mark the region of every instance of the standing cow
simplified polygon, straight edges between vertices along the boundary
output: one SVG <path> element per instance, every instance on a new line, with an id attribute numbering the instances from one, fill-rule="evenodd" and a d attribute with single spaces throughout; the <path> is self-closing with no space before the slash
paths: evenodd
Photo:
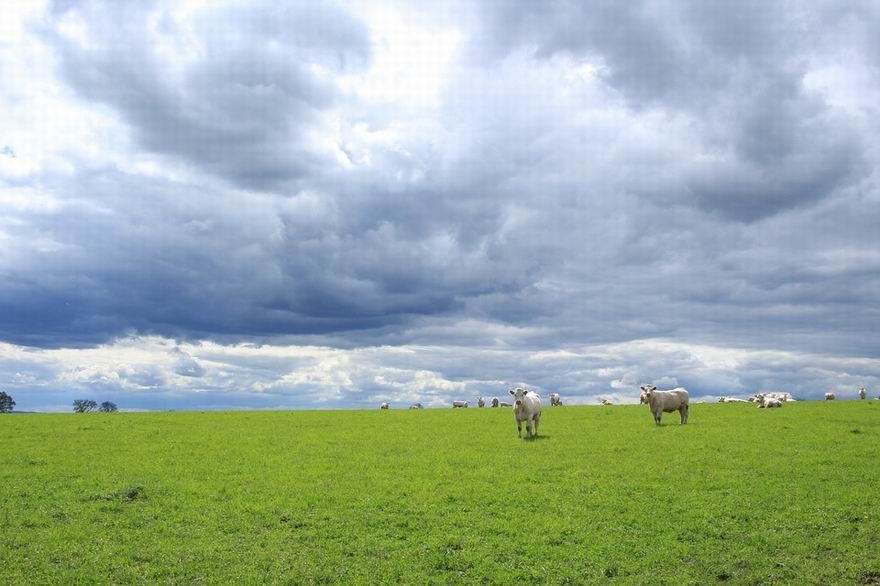
<path id="1" fill-rule="evenodd" d="M 499 400 L 497 397 L 493 397 L 491 401 L 491 407 L 494 408 L 498 408 L 499 406 Z"/>
<path id="2" fill-rule="evenodd" d="M 468 408 L 468 401 L 464 401 L 458 400 L 457 401 L 453 401 L 453 408 Z"/>
<path id="3" fill-rule="evenodd" d="M 516 420 L 518 431 L 518 436 L 521 437 L 522 422 L 525 421 L 527 429 L 527 437 L 530 439 L 537 437 L 542 407 L 540 396 L 533 391 L 531 391 L 518 387 L 508 391 L 514 398 L 513 412 Z"/>
<path id="4" fill-rule="evenodd" d="M 835 400 L 836 398 L 835 394 L 830 392 L 824 394 L 826 395 L 824 396 L 826 401 L 831 400 Z"/>
<path id="5" fill-rule="evenodd" d="M 385 410 L 389 409 L 390 405 L 388 402 L 384 402 L 380 404 L 380 409 Z"/>
<path id="6" fill-rule="evenodd" d="M 479 397 L 478 400 L 478 407 L 481 408 L 485 407 L 485 401 L 483 397 Z"/>
<path id="7" fill-rule="evenodd" d="M 867 392 L 866 388 L 862 387 L 858 389 L 858 395 L 860 400 L 862 400 L 866 399 Z"/>
<path id="8" fill-rule="evenodd" d="M 688 419 L 689 401 L 689 395 L 686 389 L 680 387 L 669 391 L 658 391 L 656 385 L 641 385 L 641 389 L 653 415 L 656 424 L 660 426 L 662 413 L 678 411 L 680 414 L 680 424 L 686 424 Z"/>
<path id="9" fill-rule="evenodd" d="M 551 407 L 552 406 L 560 406 L 562 405 L 560 395 L 557 393 L 550 393 L 549 398 Z"/>

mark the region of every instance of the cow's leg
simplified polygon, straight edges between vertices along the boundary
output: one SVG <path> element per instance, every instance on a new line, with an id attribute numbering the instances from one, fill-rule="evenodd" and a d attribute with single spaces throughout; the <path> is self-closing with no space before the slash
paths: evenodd
<path id="1" fill-rule="evenodd" d="M 540 418 L 540 413 L 535 416 L 534 421 L 534 433 L 537 438 L 538 433 L 538 429 Z"/>
<path id="2" fill-rule="evenodd" d="M 518 435 L 521 439 L 522 422 L 521 420 L 517 420 Z"/>
<path id="3" fill-rule="evenodd" d="M 688 417 L 688 404 L 682 404 L 679 410 L 680 411 L 681 423 L 682 425 L 687 423 Z"/>
<path id="4" fill-rule="evenodd" d="M 528 418 L 526 421 L 527 431 L 527 435 L 528 439 L 531 439 L 533 435 L 533 422 L 532 418 Z"/>
<path id="5" fill-rule="evenodd" d="M 658 412 L 653 413 L 656 425 L 659 426 L 661 425 L 661 418 L 662 412 L 660 411 L 656 411 Z"/>

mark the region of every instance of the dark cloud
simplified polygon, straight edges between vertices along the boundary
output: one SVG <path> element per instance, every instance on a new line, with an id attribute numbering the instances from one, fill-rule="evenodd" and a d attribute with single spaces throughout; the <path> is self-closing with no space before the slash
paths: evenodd
<path id="1" fill-rule="evenodd" d="M 142 148 L 186 162 L 208 173 L 224 177 L 238 185 L 254 189 L 280 188 L 319 168 L 333 164 L 333 159 L 309 142 L 309 136 L 322 122 L 321 115 L 337 97 L 332 76 L 362 69 L 368 63 L 370 50 L 365 26 L 334 3 L 276 3 L 220 4 L 203 14 L 197 13 L 184 27 L 172 15 L 174 4 L 94 2 L 55 5 L 55 22 L 46 23 L 44 34 L 57 50 L 61 75 L 83 98 L 107 104 L 121 115 Z M 63 33 L 61 21 L 76 17 L 89 39 L 85 43 Z"/>

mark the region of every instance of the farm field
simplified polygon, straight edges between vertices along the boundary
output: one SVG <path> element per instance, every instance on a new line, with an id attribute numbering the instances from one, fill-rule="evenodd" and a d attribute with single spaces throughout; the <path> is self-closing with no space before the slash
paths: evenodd
<path id="1" fill-rule="evenodd" d="M 689 425 L 677 426 L 677 414 L 665 414 L 663 427 L 655 427 L 646 406 L 546 408 L 537 441 L 520 441 L 510 409 L 350 411 L 0 415 L 0 584 L 81 583 L 260 584 L 264 583 L 707 584 L 880 584 L 880 401 L 791 402 L 781 409 L 760 410 L 751 404 L 692 404 Z"/>

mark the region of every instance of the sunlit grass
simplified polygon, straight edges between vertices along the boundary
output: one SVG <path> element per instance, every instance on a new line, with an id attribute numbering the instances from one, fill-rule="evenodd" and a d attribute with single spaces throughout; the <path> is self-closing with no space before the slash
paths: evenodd
<path id="1" fill-rule="evenodd" d="M 545 408 L 538 441 L 518 440 L 514 419 L 508 409 L 45 415 L 0 415 L 0 583 L 138 582 L 191 583 L 439 582 L 468 583 L 714 583 L 856 583 L 880 572 L 880 404 L 853 402 L 795 402 L 775 410 L 757 410 L 752 404 L 692 405 L 689 425 L 678 426 L 672 413 L 658 429 L 645 406 Z"/>

